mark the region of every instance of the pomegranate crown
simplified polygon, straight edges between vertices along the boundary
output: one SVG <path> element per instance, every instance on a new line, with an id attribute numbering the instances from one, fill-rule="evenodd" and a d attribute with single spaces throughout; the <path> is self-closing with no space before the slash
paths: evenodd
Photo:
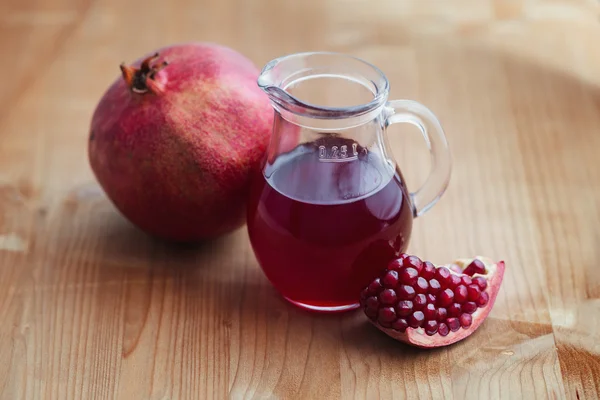
<path id="1" fill-rule="evenodd" d="M 165 61 L 150 64 L 160 56 L 158 52 L 143 60 L 139 68 L 126 65 L 123 62 L 120 66 L 123 78 L 132 92 L 140 94 L 144 94 L 148 92 L 158 94 L 162 92 L 164 88 L 162 84 L 155 80 L 157 73 L 167 66 L 169 62 Z"/>

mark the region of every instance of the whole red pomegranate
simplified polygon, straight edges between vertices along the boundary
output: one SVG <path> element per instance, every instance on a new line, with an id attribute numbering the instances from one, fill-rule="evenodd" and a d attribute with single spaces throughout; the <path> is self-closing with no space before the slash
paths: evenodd
<path id="1" fill-rule="evenodd" d="M 272 127 L 273 111 L 267 96 L 257 86 L 258 70 L 248 58 L 230 48 L 211 43 L 188 43 L 161 48 L 150 56 L 140 58 L 131 66 L 121 65 L 122 76 L 111 85 L 101 99 L 93 115 L 89 136 L 89 159 L 91 167 L 100 185 L 119 211 L 136 226 L 150 234 L 169 240 L 190 242 L 217 236 L 231 231 L 243 225 L 251 170 L 258 166 L 266 150 Z"/>

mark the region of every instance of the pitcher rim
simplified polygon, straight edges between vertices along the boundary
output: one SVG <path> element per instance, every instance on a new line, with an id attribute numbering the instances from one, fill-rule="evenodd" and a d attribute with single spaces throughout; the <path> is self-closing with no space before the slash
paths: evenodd
<path id="1" fill-rule="evenodd" d="M 384 105 L 387 100 L 389 93 L 389 81 L 381 69 L 369 62 L 359 57 L 347 53 L 328 51 L 307 51 L 305 52 L 291 53 L 271 60 L 263 67 L 257 80 L 258 85 L 269 97 L 273 103 L 289 112 L 302 116 L 322 119 L 349 118 L 359 116 L 373 111 Z M 326 55 L 346 58 L 362 64 L 373 70 L 379 76 L 379 82 L 369 80 L 375 88 L 375 92 L 372 100 L 365 103 L 349 106 L 338 107 L 322 106 L 303 101 L 292 95 L 280 86 L 282 85 L 271 82 L 265 82 L 264 76 L 271 70 L 285 60 L 295 57 L 306 57 L 312 55 Z"/>

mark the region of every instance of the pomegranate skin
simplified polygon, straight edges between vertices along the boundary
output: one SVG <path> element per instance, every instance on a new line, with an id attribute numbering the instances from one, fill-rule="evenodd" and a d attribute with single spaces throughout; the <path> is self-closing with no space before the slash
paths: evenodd
<path id="1" fill-rule="evenodd" d="M 273 112 L 269 99 L 257 86 L 259 71 L 251 61 L 232 49 L 212 43 L 187 43 L 157 49 L 156 65 L 165 61 L 169 64 L 147 79 L 149 91 L 132 90 L 132 83 L 120 77 L 105 91 L 94 112 L 90 128 L 88 153 L 91 169 L 107 196 L 124 217 L 146 233 L 171 241 L 192 242 L 215 237 L 237 229 L 244 224 L 246 202 L 249 190 L 251 172 L 258 167 L 266 151 L 272 130 Z M 146 56 L 137 60 L 132 66 L 139 68 Z"/>

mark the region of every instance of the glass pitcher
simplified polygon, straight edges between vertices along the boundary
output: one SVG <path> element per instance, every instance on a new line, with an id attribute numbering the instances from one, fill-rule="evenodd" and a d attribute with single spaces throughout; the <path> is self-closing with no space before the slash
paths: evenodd
<path id="1" fill-rule="evenodd" d="M 360 59 L 348 55 L 325 52 L 313 52 L 288 55 L 269 62 L 262 71 L 257 83 L 268 95 L 275 110 L 272 136 L 262 167 L 253 177 L 247 215 L 247 227 L 252 248 L 261 267 L 272 284 L 291 303 L 304 308 L 327 312 L 341 311 L 358 308 L 361 289 L 377 276 L 390 260 L 407 247 L 410 238 L 413 218 L 421 215 L 436 203 L 445 190 L 450 178 L 451 160 L 446 139 L 440 123 L 430 110 L 417 102 L 406 100 L 388 101 L 389 83 L 385 75 L 376 67 Z M 415 192 L 409 192 L 393 157 L 384 133 L 390 125 L 399 122 L 411 123 L 420 129 L 431 153 L 432 168 L 429 176 L 422 187 Z"/>

